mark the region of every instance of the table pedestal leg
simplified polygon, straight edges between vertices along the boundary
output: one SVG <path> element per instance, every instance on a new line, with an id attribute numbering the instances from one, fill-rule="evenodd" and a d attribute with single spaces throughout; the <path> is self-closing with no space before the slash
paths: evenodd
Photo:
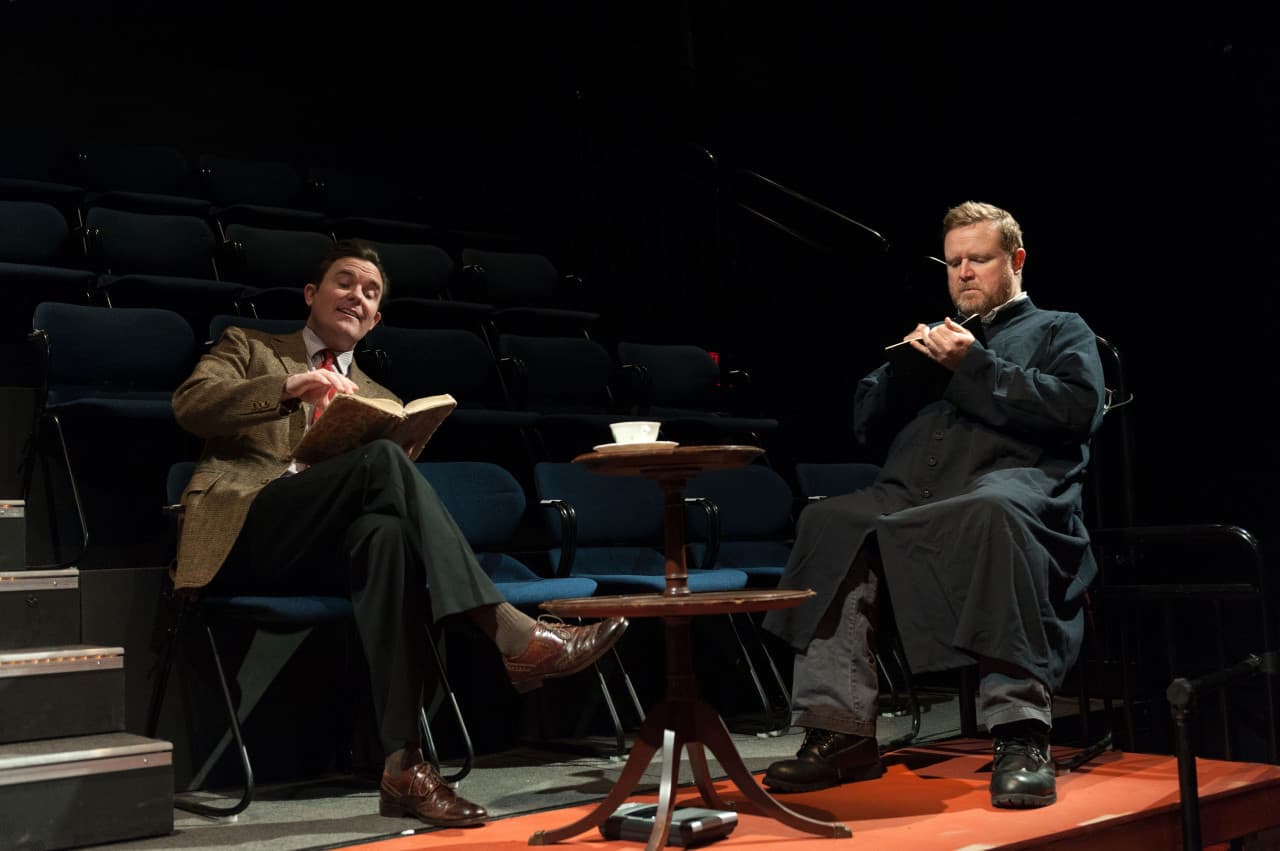
<path id="1" fill-rule="evenodd" d="M 529 840 L 530 845 L 552 844 L 584 832 L 603 823 L 634 790 L 654 754 L 661 749 L 663 761 L 655 822 L 645 851 L 659 851 L 667 842 L 679 775 L 681 749 L 688 750 L 696 785 L 707 806 L 718 809 L 732 809 L 714 790 L 703 745 L 709 748 L 736 786 L 763 815 L 806 833 L 832 838 L 852 837 L 852 833 L 846 825 L 836 822 L 825 822 L 803 816 L 782 805 L 760 787 L 746 767 L 722 721 L 710 706 L 700 701 L 670 700 L 657 704 L 642 724 L 623 770 L 609 795 L 586 816 L 564 827 L 536 832 Z"/>
<path id="2" fill-rule="evenodd" d="M 708 747 L 736 786 L 759 810 L 761 814 L 801 831 L 829 838 L 847 838 L 853 835 L 844 823 L 822 821 L 801 815 L 783 805 L 765 791 L 756 781 L 745 765 L 720 717 L 706 703 L 698 702 L 693 706 L 695 739 Z M 714 804 L 707 798 L 707 805 L 725 809 L 723 802 Z"/>
<path id="3" fill-rule="evenodd" d="M 541 845 L 554 843 L 577 835 L 599 825 L 622 804 L 635 788 L 652 758 L 661 746 L 665 751 L 668 728 L 673 728 L 670 718 L 670 705 L 665 702 L 657 705 L 650 711 L 638 731 L 623 769 L 609 794 L 595 809 L 579 820 L 558 829 L 536 831 L 529 839 L 529 845 Z"/>
<path id="4" fill-rule="evenodd" d="M 686 744 L 686 749 L 689 754 L 691 766 L 696 785 L 706 805 L 711 808 L 726 810 L 730 808 L 719 796 L 710 777 L 709 769 L 702 743 L 698 741 L 691 741 Z"/>

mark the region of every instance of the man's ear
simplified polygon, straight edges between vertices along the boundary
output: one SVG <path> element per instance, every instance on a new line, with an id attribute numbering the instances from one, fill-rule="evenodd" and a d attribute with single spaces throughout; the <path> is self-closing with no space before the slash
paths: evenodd
<path id="1" fill-rule="evenodd" d="M 313 283 L 309 283 L 304 286 L 303 291 L 304 299 L 307 306 L 311 306 L 318 288 Z"/>
<path id="2" fill-rule="evenodd" d="M 1020 273 L 1025 262 L 1026 252 L 1024 248 L 1019 248 L 1013 253 L 1011 265 L 1015 273 Z"/>
<path id="3" fill-rule="evenodd" d="M 380 312 L 375 312 L 372 323 L 370 329 L 377 326 L 381 319 L 381 315 Z"/>

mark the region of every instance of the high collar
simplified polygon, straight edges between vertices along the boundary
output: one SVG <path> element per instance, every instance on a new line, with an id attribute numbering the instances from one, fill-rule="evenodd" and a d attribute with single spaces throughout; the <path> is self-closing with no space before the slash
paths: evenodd
<path id="1" fill-rule="evenodd" d="M 1021 306 L 1025 303 L 1029 303 L 1029 295 L 1027 291 L 1023 290 L 1003 303 L 997 306 L 987 313 L 981 316 L 980 320 L 984 326 L 991 325 L 1000 315 L 1015 315 L 1021 311 Z"/>

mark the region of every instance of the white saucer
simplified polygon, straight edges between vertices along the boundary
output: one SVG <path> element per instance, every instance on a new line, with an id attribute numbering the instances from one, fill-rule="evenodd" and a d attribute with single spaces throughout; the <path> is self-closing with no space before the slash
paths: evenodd
<path id="1" fill-rule="evenodd" d="M 649 441 L 647 442 L 615 443 L 600 444 L 593 447 L 596 452 L 607 454 L 619 454 L 665 452 L 670 452 L 679 445 L 674 441 Z"/>

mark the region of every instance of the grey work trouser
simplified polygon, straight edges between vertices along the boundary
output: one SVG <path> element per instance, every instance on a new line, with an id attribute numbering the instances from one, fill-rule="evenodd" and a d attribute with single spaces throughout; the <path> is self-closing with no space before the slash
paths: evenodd
<path id="1" fill-rule="evenodd" d="M 874 542 L 869 540 L 860 550 L 806 650 L 795 656 L 793 684 L 793 725 L 871 737 L 875 737 L 879 695 L 877 665 L 875 656 L 876 600 L 881 580 Z M 1019 669 L 997 660 L 979 659 L 978 714 L 989 731 L 994 726 L 1022 720 L 1036 720 L 1048 726 L 1052 726 L 1052 702 L 1048 687 Z"/>

